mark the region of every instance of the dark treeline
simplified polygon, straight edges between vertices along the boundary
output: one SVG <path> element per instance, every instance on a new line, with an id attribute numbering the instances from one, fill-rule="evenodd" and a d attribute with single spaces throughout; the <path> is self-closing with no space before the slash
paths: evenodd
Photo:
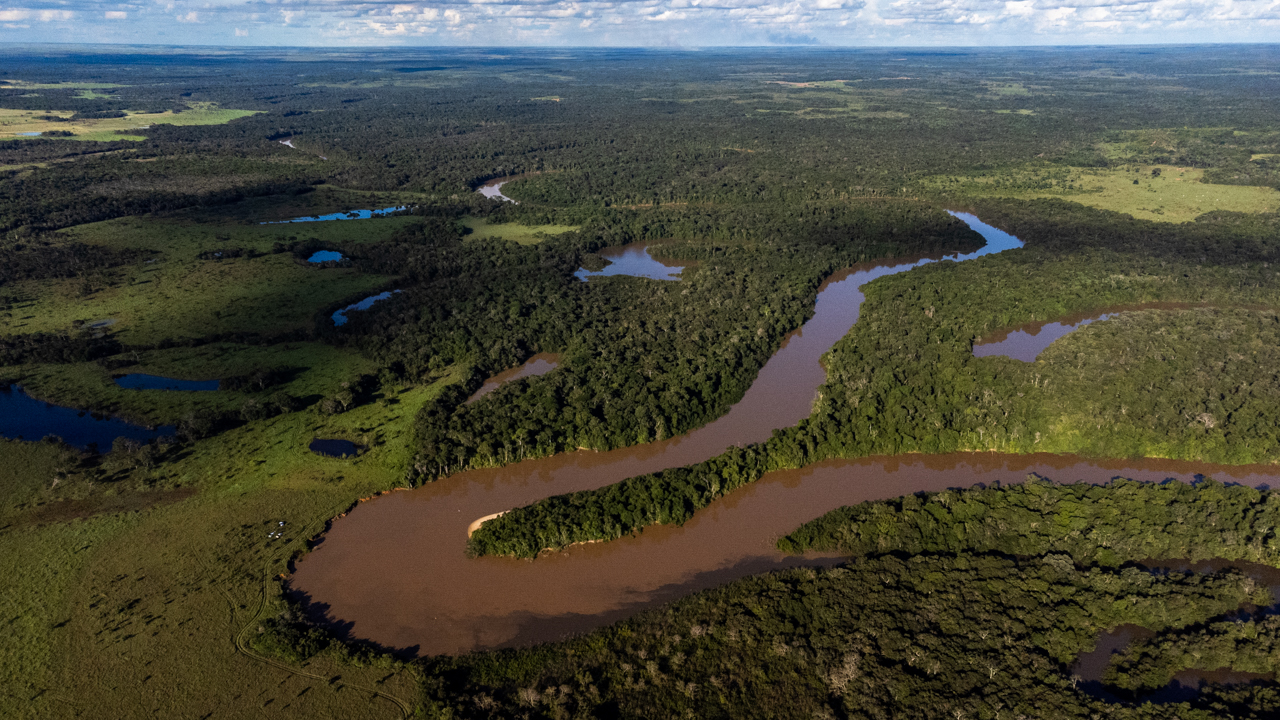
<path id="1" fill-rule="evenodd" d="M 729 452 L 700 464 L 639 477 L 599 490 L 549 498 L 490 521 L 471 537 L 472 552 L 533 556 L 544 548 L 625 535 L 653 523 L 683 522 L 712 500 L 774 469 L 792 468 L 829 458 L 912 452 L 938 453 L 971 450 L 1082 452 L 1115 456 L 1152 455 L 1233 463 L 1268 462 L 1280 456 L 1280 439 L 1273 430 L 1279 393 L 1271 370 L 1274 315 L 1256 312 L 1195 312 L 1170 333 L 1168 316 L 1088 326 L 1070 341 L 1098 340 L 1084 353 L 1048 355 L 1038 364 L 972 356 L 972 341 L 1000 328 L 1114 306 L 1166 301 L 1246 306 L 1280 303 L 1274 263 L 1280 244 L 1268 220 L 1160 225 L 1057 201 L 989 201 L 976 208 L 982 218 L 1024 239 L 1026 249 L 964 263 L 940 263 L 878 280 L 867 288 L 859 324 L 826 355 L 828 377 L 813 416 L 765 443 Z M 1153 392 L 1151 388 L 1176 388 L 1172 393 Z"/>
<path id="2" fill-rule="evenodd" d="M 51 333 L 37 333 L 4 335 L 0 336 L 0 366 L 18 365 L 36 363 L 66 363 L 85 362 L 108 357 L 122 352 L 124 348 L 117 340 L 107 335 L 81 331 L 57 334 Z"/>
<path id="3" fill-rule="evenodd" d="M 1280 566 L 1280 549 L 1276 545 L 1276 529 L 1280 524 L 1280 493 L 1207 480 L 1190 486 L 1179 482 L 1149 483 L 1118 479 L 1106 485 L 1076 484 L 1067 486 L 1033 478 L 1020 485 L 910 495 L 897 499 L 840 508 L 812 521 L 778 541 L 779 548 L 796 554 L 811 550 L 838 551 L 847 555 L 991 552 L 1023 556 L 1064 553 L 1079 565 L 1116 566 L 1123 562 L 1146 558 L 1211 559 L 1237 560 Z"/>
<path id="4" fill-rule="evenodd" d="M 0 265 L 0 287 L 23 280 L 77 277 L 114 267 L 138 261 L 145 253 L 135 250 L 125 250 L 81 243 L 62 243 L 47 237 L 34 237 L 29 239 L 5 241 L 0 240 L 0 251 L 4 257 L 4 263 Z"/>

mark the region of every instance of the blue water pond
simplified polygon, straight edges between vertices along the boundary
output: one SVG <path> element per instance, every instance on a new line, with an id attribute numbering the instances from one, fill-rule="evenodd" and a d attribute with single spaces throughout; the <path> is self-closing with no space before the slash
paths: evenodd
<path id="1" fill-rule="evenodd" d="M 95 444 L 100 452 L 108 452 L 117 437 L 126 437 L 142 443 L 157 437 L 174 435 L 176 428 L 172 426 L 162 426 L 154 430 L 132 424 L 116 418 L 98 416 L 74 409 L 53 405 L 29 396 L 18 386 L 0 389 L 0 436 L 12 439 L 38 441 L 49 435 L 59 436 L 70 445 L 83 449 Z"/>
<path id="2" fill-rule="evenodd" d="M 379 209 L 356 210 L 315 216 L 308 216 L 279 221 L 267 221 L 259 224 L 279 224 L 343 220 L 366 219 L 384 217 L 394 212 L 406 210 L 409 206 L 397 206 Z"/>
<path id="3" fill-rule="evenodd" d="M 374 303 L 389 298 L 392 294 L 402 292 L 399 290 L 393 291 L 385 291 L 376 295 L 371 296 L 357 303 L 353 304 L 334 312 L 332 316 L 335 326 L 342 326 L 349 320 L 344 314 L 349 311 L 361 311 L 369 309 Z"/>
<path id="4" fill-rule="evenodd" d="M 177 379 L 146 374 L 129 374 L 115 378 L 115 382 L 121 387 L 128 389 L 149 389 L 183 391 L 213 391 L 218 389 L 220 380 L 206 380 L 198 381 Z"/>
<path id="5" fill-rule="evenodd" d="M 601 271 L 590 271 L 582 267 L 575 272 L 575 277 L 583 281 L 596 277 L 623 275 L 660 280 L 677 281 L 681 279 L 682 266 L 668 265 L 652 257 L 644 243 L 635 243 L 617 248 L 609 248 L 599 253 L 602 258 L 611 261 Z"/>
<path id="6" fill-rule="evenodd" d="M 359 454 L 359 447 L 350 441 L 338 439 L 314 439 L 310 444 L 309 449 L 313 452 L 322 456 L 339 458 L 354 457 Z"/>
<path id="7" fill-rule="evenodd" d="M 343 259 L 343 255 L 338 251 L 321 250 L 314 253 L 307 261 L 313 263 L 321 263 L 331 261 L 340 261 Z"/>

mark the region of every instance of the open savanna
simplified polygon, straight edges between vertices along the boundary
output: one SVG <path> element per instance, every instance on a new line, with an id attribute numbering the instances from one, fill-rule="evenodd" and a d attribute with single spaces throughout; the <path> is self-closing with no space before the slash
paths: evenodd
<path id="1" fill-rule="evenodd" d="M 954 195 L 1022 198 L 1058 198 L 1101 209 L 1125 213 L 1139 219 L 1178 223 L 1190 222 L 1200 215 L 1215 211 L 1228 211 L 1250 213 L 1270 213 L 1280 209 L 1280 192 L 1270 187 L 1210 184 L 1201 182 L 1204 171 L 1196 168 L 1161 165 L 1136 165 L 1119 168 L 1094 169 L 1044 165 L 1012 171 L 1007 170 L 966 176 L 934 177 L 922 183 L 924 191 L 940 191 Z"/>
<path id="2" fill-rule="evenodd" d="M 77 278 L 15 283 L 13 290 L 26 300 L 15 305 L 6 318 L 0 315 L 0 333 L 58 332 L 70 329 L 76 321 L 114 320 L 112 329 L 122 341 L 134 344 L 153 344 L 168 339 L 197 338 L 226 333 L 277 333 L 309 327 L 318 308 L 361 295 L 385 283 L 388 278 L 361 274 L 350 268 L 306 268 L 287 253 L 217 261 L 164 261 L 105 274 L 102 287 L 89 280 L 91 290 L 85 293 L 85 280 Z"/>
<path id="3" fill-rule="evenodd" d="M 164 124 L 183 126 L 223 124 L 239 118 L 255 114 L 259 111 L 218 108 L 215 103 L 193 103 L 189 108 L 179 113 L 168 111 L 157 113 L 127 112 L 125 117 L 112 118 L 72 119 L 74 113 L 70 111 L 42 111 L 7 109 L 0 109 L 0 135 L 57 131 L 64 131 L 73 133 L 70 139 L 106 141 L 125 139 L 142 140 L 143 136 L 123 131 L 141 130 L 151 125 Z M 41 115 L 63 118 L 59 120 L 42 119 Z"/>
<path id="4" fill-rule="evenodd" d="M 144 713 L 165 717 L 243 716 L 247 707 L 299 717 L 398 718 L 415 702 L 416 682 L 412 672 L 386 661 L 369 668 L 322 655 L 296 667 L 258 656 L 250 647 L 259 622 L 284 610 L 275 582 L 327 521 L 360 498 L 401 485 L 408 466 L 410 422 L 420 406 L 457 378 L 456 372 L 424 387 L 384 387 L 371 402 L 339 416 L 323 416 L 309 409 L 246 425 L 185 448 L 157 469 L 135 471 L 131 479 L 113 484 L 78 478 L 75 470 L 61 486 L 50 487 L 68 453 L 46 443 L 0 442 L 0 479 L 12 500 L 4 507 L 0 563 L 9 579 L 0 595 L 12 642 L 0 650 L 3 682 L 0 713 L 6 717 L 126 717 Z M 316 437 L 351 439 L 370 448 L 358 458 L 338 460 L 310 454 L 306 446 Z M 60 487 L 76 492 L 78 520 L 59 512 Z M 94 507 L 118 508 L 122 495 L 132 500 L 132 509 L 93 515 Z"/>
<path id="5" fill-rule="evenodd" d="M 343 301 L 353 301 L 389 281 L 389 277 L 360 273 L 352 268 L 322 268 L 309 266 L 289 253 L 270 254 L 274 244 L 310 240 L 333 244 L 384 240 L 413 220 L 409 218 L 386 218 L 351 221 L 273 225 L 231 223 L 209 224 L 183 216 L 171 218 L 124 218 L 76 227 L 59 233 L 65 240 L 147 253 L 147 257 L 129 265 L 95 271 L 84 277 L 21 281 L 12 285 L 10 294 L 19 300 L 0 316 L 0 333 L 54 332 L 70 329 L 76 321 L 114 320 L 111 328 L 125 343 L 152 344 L 168 339 L 205 337 L 216 334 L 241 332 L 270 334 L 309 327 L 318 311 Z M 207 254 L 232 250 L 250 250 L 265 254 L 254 257 L 212 259 Z M 336 198 L 318 198 L 326 206 L 340 202 Z M 226 212 L 243 212 L 246 208 L 234 208 Z"/>
<path id="6" fill-rule="evenodd" d="M 272 345 L 247 345 L 232 343 L 210 343 L 197 346 L 146 350 L 134 355 L 136 362 L 110 371 L 95 362 L 12 366 L 0 368 L 0 380 L 20 383 L 30 395 L 55 404 L 106 413 L 147 425 L 174 424 L 195 411 L 236 412 L 257 393 L 222 390 L 217 392 L 181 392 L 121 388 L 113 377 L 134 372 L 188 380 L 210 380 L 249 375 L 257 371 L 272 368 L 280 369 L 287 379 L 266 391 L 267 395 L 281 391 L 307 402 L 339 391 L 341 384 L 366 373 L 377 373 L 377 364 L 353 351 L 312 342 L 297 342 Z"/>
<path id="7" fill-rule="evenodd" d="M 512 223 L 491 224 L 487 218 L 465 218 L 462 224 L 471 230 L 469 239 L 484 239 L 491 238 L 511 241 L 523 245 L 537 244 L 547 237 L 557 235 L 578 229 L 580 226 L 554 225 L 531 226 Z"/>

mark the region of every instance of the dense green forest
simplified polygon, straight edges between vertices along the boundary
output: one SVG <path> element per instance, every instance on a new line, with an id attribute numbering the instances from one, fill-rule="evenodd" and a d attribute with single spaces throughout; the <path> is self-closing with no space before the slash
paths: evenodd
<path id="1" fill-rule="evenodd" d="M 827 381 L 813 415 L 796 428 L 780 431 L 767 443 L 736 449 L 693 467 L 666 470 L 593 491 L 553 497 L 489 522 L 471 538 L 472 552 L 532 556 L 547 547 L 622 536 L 653 523 L 684 522 L 713 499 L 776 469 L 793 468 L 830 458 L 909 452 L 938 453 L 975 450 L 1070 452 L 1112 457 L 1169 457 L 1231 463 L 1273 463 L 1278 457 L 1274 313 L 1250 308 L 1277 306 L 1280 279 L 1272 267 L 1280 242 L 1270 218 L 1163 226 L 1050 200 L 1027 203 L 982 201 L 976 211 L 1027 241 L 1026 249 L 963 263 L 936 264 L 878 280 L 868 287 L 859 322 L 826 356 Z M 994 330 L 1082 311 L 1159 302 L 1205 303 L 1206 309 L 1141 311 L 1087 327 L 1062 339 L 1035 363 L 972 356 L 972 343 Z"/>
<path id="2" fill-rule="evenodd" d="M 285 717 L 896 717 L 1263 717 L 1276 706 L 1273 683 L 1209 687 L 1191 705 L 1130 704 L 1183 668 L 1211 669 L 1188 648 L 1243 671 L 1271 672 L 1270 619 L 1228 617 L 1241 604 L 1269 604 L 1256 582 L 1239 574 L 1150 573 L 1131 565 L 1147 557 L 1216 557 L 1275 565 L 1272 494 L 1218 485 L 1062 487 L 1040 482 L 857 506 L 814 521 L 782 540 L 786 549 L 824 548 L 854 557 L 846 566 L 750 577 L 562 643 L 453 658 L 395 657 L 285 601 L 281 584 L 312 541 L 363 497 L 576 449 L 610 450 L 677 436 L 724 416 L 791 332 L 811 317 L 822 280 L 858 262 L 976 250 L 982 239 L 944 210 L 968 211 L 1025 241 L 1026 248 L 962 263 L 940 262 L 868 284 L 859 322 L 822 360 L 827 376 L 810 418 L 764 442 L 592 491 L 550 498 L 488 522 L 470 538 L 470 553 L 522 555 L 690 520 L 704 506 L 771 471 L 837 457 L 982 449 L 1264 464 L 1280 460 L 1275 311 L 1280 302 L 1280 84 L 1275 47 L 917 50 L 304 50 L 96 49 L 68 46 L 5 50 L 0 81 L 0 403 L 24 394 L 76 410 L 174 429 L 159 439 L 74 447 L 55 437 L 0 440 L 0 615 L 12 642 L 0 651 L 0 713 L 10 717 L 267 715 Z M 1148 306 L 1067 335 L 1033 363 L 971 355 L 974 341 L 1020 324 L 1117 306 Z M 1106 682 L 1119 705 L 1075 688 L 1070 665 L 1102 631 L 1129 622 L 1155 631 L 1114 664 Z M 685 269 L 678 281 L 573 276 L 604 264 L 600 251 L 636 242 Z M 560 354 L 558 369 L 465 402 L 486 378 L 545 351 Z M 216 391 L 127 390 L 116 381 L 129 373 L 218 383 Z M 403 206 L 388 218 L 281 224 L 290 218 Z M 358 456 L 327 459 L 306 450 L 316 438 L 351 441 Z M 475 192 L 487 180 L 510 177 L 507 204 Z M 334 313 L 385 291 L 387 297 L 335 325 Z M 317 250 L 341 252 L 342 260 L 309 263 Z"/>
<path id="3" fill-rule="evenodd" d="M 430 665 L 441 680 L 426 683 L 429 699 L 466 717 L 677 717 L 892 717 L 908 711 L 923 717 L 1265 717 L 1275 706 L 1275 677 L 1256 685 L 1216 689 L 1188 704 L 1115 704 L 1083 691 L 1071 665 L 1107 629 L 1130 623 L 1159 632 L 1153 640 L 1137 642 L 1107 668 L 1106 682 L 1117 690 L 1160 689 L 1180 669 L 1225 667 L 1273 675 L 1274 622 L 1222 618 L 1241 605 L 1272 606 L 1271 590 L 1240 574 L 1156 573 L 1131 566 L 1155 558 L 1221 558 L 1277 565 L 1277 494 L 1207 481 L 1194 486 L 1117 481 L 1109 486 L 1059 485 L 1038 478 L 1021 485 L 924 494 L 845 508 L 811 522 L 779 542 L 786 550 L 835 550 L 854 559 L 835 570 L 792 570 L 736 582 L 578 639 L 552 646 L 440 661 Z"/>

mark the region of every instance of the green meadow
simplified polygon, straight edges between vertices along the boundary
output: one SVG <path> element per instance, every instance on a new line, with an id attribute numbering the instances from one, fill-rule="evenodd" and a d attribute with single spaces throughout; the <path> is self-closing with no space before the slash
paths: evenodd
<path id="1" fill-rule="evenodd" d="M 947 176 L 930 178 L 921 184 L 924 190 L 959 195 L 1021 198 L 1060 198 L 1091 207 L 1125 213 L 1139 219 L 1176 223 L 1190 222 L 1200 215 L 1219 210 L 1248 213 L 1270 213 L 1280 210 L 1280 191 L 1267 187 L 1202 183 L 1204 171 L 1200 169 L 1165 165 L 1136 165 L 1118 168 L 1095 169 L 1045 165 L 1020 169 L 963 176 Z"/>

